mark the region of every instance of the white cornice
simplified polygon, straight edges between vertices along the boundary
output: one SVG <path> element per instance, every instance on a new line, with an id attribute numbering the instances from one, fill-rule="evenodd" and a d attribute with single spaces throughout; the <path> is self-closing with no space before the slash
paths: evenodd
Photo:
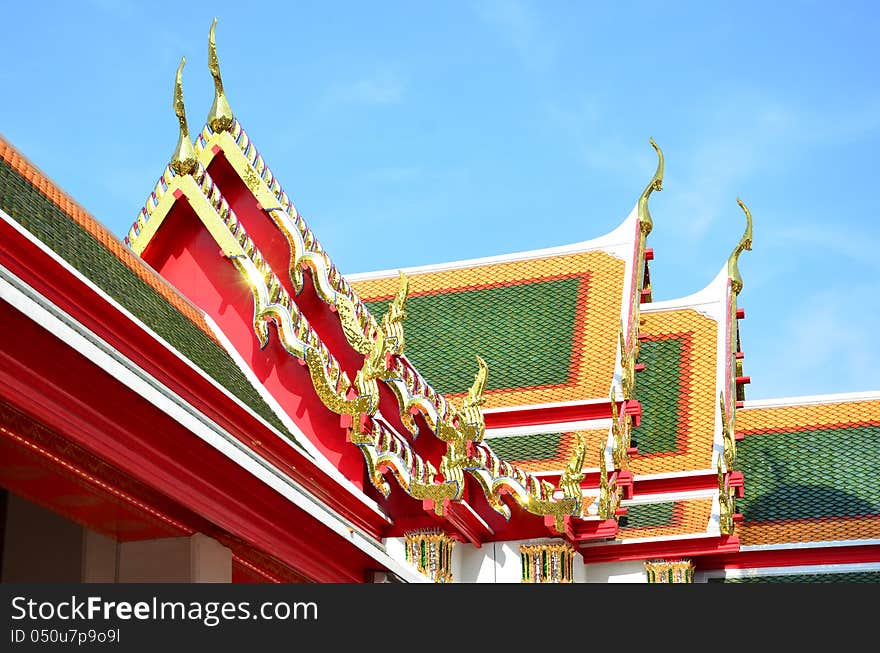
<path id="1" fill-rule="evenodd" d="M 409 275 L 413 275 L 476 267 L 494 264 L 520 261 L 592 251 L 605 251 L 617 257 L 625 260 L 631 256 L 635 230 L 634 225 L 638 219 L 637 210 L 634 208 L 626 219 L 612 231 L 598 238 L 567 245 L 507 254 L 412 267 L 390 269 L 344 275 L 348 282 L 357 282 L 396 276 L 400 270 Z"/>

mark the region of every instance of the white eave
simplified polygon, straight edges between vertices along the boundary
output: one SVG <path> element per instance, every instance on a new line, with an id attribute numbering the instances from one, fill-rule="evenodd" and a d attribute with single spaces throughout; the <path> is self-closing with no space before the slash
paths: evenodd
<path id="1" fill-rule="evenodd" d="M 868 401 L 880 401 L 880 390 L 858 392 L 817 395 L 810 395 L 781 398 L 775 398 L 756 400 L 747 400 L 742 410 L 764 408 L 778 408 L 800 406 L 822 405 L 863 402 Z"/>
<path id="2" fill-rule="evenodd" d="M 703 288 L 690 295 L 678 298 L 642 304 L 640 308 L 641 313 L 651 313 L 687 309 L 692 309 L 698 312 L 718 321 L 724 321 L 726 305 L 726 291 L 728 279 L 726 264 L 712 281 Z"/>
<path id="3" fill-rule="evenodd" d="M 638 215 L 635 207 L 626 219 L 612 231 L 598 238 L 567 245 L 507 254 L 412 267 L 390 269 L 344 275 L 347 281 L 355 282 L 394 277 L 401 271 L 409 275 L 415 275 L 520 261 L 593 251 L 603 251 L 623 260 L 631 259 L 634 245 L 634 238 L 637 233 Z"/>

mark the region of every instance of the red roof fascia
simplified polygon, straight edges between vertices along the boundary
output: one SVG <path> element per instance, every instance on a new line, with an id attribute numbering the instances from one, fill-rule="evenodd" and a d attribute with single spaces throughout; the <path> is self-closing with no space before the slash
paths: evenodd
<path id="1" fill-rule="evenodd" d="M 693 557 L 724 553 L 731 553 L 739 551 L 740 544 L 738 537 L 721 535 L 695 538 L 637 542 L 629 544 L 623 543 L 604 546 L 595 546 L 581 547 L 580 551 L 585 563 L 589 564 L 601 562 L 608 562 L 638 560 L 653 558 L 666 558 Z"/>

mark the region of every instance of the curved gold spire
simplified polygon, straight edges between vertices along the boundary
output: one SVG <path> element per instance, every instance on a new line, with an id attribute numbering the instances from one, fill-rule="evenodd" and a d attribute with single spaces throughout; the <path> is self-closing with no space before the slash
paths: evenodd
<path id="1" fill-rule="evenodd" d="M 654 175 L 651 181 L 645 189 L 639 199 L 638 204 L 638 213 L 641 232 L 646 236 L 650 233 L 653 227 L 653 222 L 648 207 L 648 199 L 653 191 L 662 191 L 662 185 L 664 170 L 664 157 L 662 151 L 652 138 L 649 138 L 650 143 L 657 153 L 658 157 L 658 164 Z"/>
<path id="2" fill-rule="evenodd" d="M 475 376 L 474 381 L 467 395 L 462 404 L 464 408 L 479 407 L 485 403 L 485 399 L 483 395 L 488 375 L 488 366 L 480 356 L 476 356 L 478 366 L 478 370 Z"/>
<path id="3" fill-rule="evenodd" d="M 185 65 L 186 59 L 182 56 L 176 75 L 173 100 L 173 108 L 179 122 L 179 138 L 176 148 L 169 164 L 178 175 L 185 175 L 194 173 L 197 167 L 197 157 L 188 131 L 182 85 L 182 72 Z"/>
<path id="4" fill-rule="evenodd" d="M 746 215 L 747 225 L 742 237 L 732 252 L 728 260 L 728 275 L 731 280 L 732 290 L 734 294 L 738 294 L 742 290 L 743 282 L 738 267 L 738 258 L 742 251 L 752 249 L 752 219 L 750 211 L 740 198 L 737 198 L 737 202 Z"/>
<path id="5" fill-rule="evenodd" d="M 207 122 L 214 132 L 228 131 L 233 125 L 233 114 L 224 92 L 217 53 L 216 54 L 215 31 L 218 19 L 215 17 L 212 24 L 209 35 L 208 58 L 209 69 L 214 80 L 215 94 L 213 103 L 207 118 Z"/>

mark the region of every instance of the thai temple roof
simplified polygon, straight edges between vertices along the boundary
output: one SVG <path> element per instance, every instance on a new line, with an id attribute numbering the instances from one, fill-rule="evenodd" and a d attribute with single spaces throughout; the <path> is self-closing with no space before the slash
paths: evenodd
<path id="1" fill-rule="evenodd" d="M 175 351 L 271 428 L 281 441 L 297 446 L 350 495 L 387 520 L 387 540 L 434 527 L 477 549 L 486 541 L 562 538 L 589 562 L 641 560 L 667 556 L 702 556 L 722 567 L 758 550 L 822 543 L 880 543 L 880 394 L 746 401 L 738 298 L 745 285 L 737 261 L 752 244 L 752 217 L 745 205 L 746 229 L 715 278 L 688 297 L 654 302 L 648 263 L 654 254 L 645 244 L 655 224 L 648 210 L 649 195 L 662 187 L 664 158 L 657 144 L 658 168 L 631 211 L 610 234 L 558 247 L 398 270 L 391 259 L 375 261 L 379 272 L 342 275 L 233 113 L 223 88 L 212 27 L 208 58 L 217 93 L 205 126 L 192 141 L 184 110 L 181 62 L 175 84 L 174 109 L 181 128 L 177 148 L 122 243 L 4 140 L 0 140 L 0 208 Z M 247 444 L 253 454 L 270 456 L 279 469 L 294 469 L 277 441 Z"/>

